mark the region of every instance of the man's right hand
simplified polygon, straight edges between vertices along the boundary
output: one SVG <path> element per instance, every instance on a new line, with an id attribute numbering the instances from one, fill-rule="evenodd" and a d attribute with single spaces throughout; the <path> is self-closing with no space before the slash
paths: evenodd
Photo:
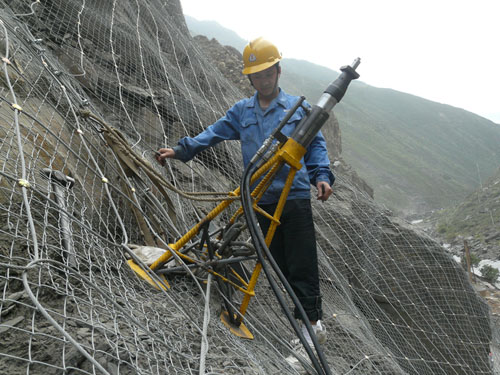
<path id="1" fill-rule="evenodd" d="M 171 148 L 160 148 L 157 152 L 155 156 L 156 160 L 163 166 L 165 166 L 166 162 L 165 159 L 168 158 L 174 158 L 175 156 L 175 151 Z"/>

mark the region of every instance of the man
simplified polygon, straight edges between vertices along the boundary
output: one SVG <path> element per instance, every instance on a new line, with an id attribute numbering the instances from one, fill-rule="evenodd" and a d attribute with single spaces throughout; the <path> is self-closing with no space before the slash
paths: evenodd
<path id="1" fill-rule="evenodd" d="M 326 201 L 331 194 L 334 177 L 329 168 L 329 161 L 325 141 L 320 131 L 308 147 L 302 162 L 302 169 L 297 172 L 277 229 L 270 247 L 271 253 L 299 299 L 321 343 L 326 340 L 326 332 L 321 323 L 322 311 L 318 271 L 316 243 L 310 200 L 310 184 L 317 186 L 317 200 Z M 280 65 L 281 55 L 273 44 L 262 38 L 257 38 L 246 46 L 243 53 L 244 68 L 242 73 L 247 75 L 256 92 L 254 96 L 240 101 L 227 111 L 226 115 L 195 137 L 184 137 L 174 148 L 160 148 L 156 159 L 164 166 L 166 158 L 174 158 L 185 162 L 190 160 L 198 153 L 224 140 L 240 140 L 244 166 L 246 166 L 265 140 L 277 126 L 298 98 L 285 93 L 278 85 L 281 69 Z M 289 168 L 285 166 L 277 175 L 259 203 L 264 210 L 272 214 L 282 191 Z M 305 114 L 303 109 L 299 108 L 282 129 L 282 133 L 289 136 Z M 264 234 L 268 231 L 269 220 L 259 214 L 259 223 Z M 311 347 L 313 342 L 303 324 L 302 329 Z M 295 366 L 298 362 L 293 356 L 286 359 Z M 295 309 L 295 316 L 299 319 L 298 309 Z"/>

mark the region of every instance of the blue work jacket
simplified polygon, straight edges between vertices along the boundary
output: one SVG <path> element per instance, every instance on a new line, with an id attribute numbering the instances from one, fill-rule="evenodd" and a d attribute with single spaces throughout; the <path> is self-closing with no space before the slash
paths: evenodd
<path id="1" fill-rule="evenodd" d="M 226 114 L 195 137 L 183 137 L 174 148 L 175 158 L 185 162 L 190 160 L 198 153 L 225 140 L 240 140 L 244 166 L 246 166 L 259 148 L 286 115 L 288 110 L 298 101 L 298 97 L 289 95 L 280 89 L 279 95 L 274 99 L 266 110 L 262 110 L 258 102 L 257 93 L 252 97 L 241 100 L 228 110 Z M 296 173 L 288 199 L 310 199 L 310 184 L 315 185 L 320 181 L 326 181 L 332 186 L 335 178 L 329 167 L 329 160 L 325 140 L 320 131 L 308 147 L 305 156 L 301 159 L 302 168 Z M 277 202 L 283 189 L 290 166 L 285 165 L 277 175 L 260 201 L 261 204 L 269 204 Z M 290 136 L 293 131 L 305 114 L 303 109 L 299 108 L 282 129 L 283 135 Z"/>

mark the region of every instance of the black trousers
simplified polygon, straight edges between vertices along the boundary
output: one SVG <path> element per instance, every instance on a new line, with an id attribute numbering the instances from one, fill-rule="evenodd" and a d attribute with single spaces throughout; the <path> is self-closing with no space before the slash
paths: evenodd
<path id="1" fill-rule="evenodd" d="M 302 305 L 310 321 L 315 321 L 322 318 L 322 308 L 320 292 L 315 231 L 312 214 L 310 199 L 287 200 L 280 220 L 280 224 L 277 228 L 270 246 L 271 253 Z M 264 236 L 269 228 L 270 220 L 258 214 L 258 220 Z M 267 205 L 259 205 L 262 209 L 272 215 L 276 209 L 277 203 Z M 301 318 L 298 310 L 296 307 L 294 312 L 295 318 Z"/>

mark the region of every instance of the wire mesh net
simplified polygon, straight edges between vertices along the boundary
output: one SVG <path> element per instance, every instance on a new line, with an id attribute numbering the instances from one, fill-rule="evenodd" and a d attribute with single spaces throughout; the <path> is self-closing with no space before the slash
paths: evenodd
<path id="1" fill-rule="evenodd" d="M 227 142 L 205 152 L 186 164 L 171 160 L 164 169 L 155 164 L 153 150 L 173 144 L 182 136 L 195 135 L 218 118 L 242 96 L 189 37 L 178 1 L 131 1 L 69 0 L 37 1 L 3 0 L 0 12 L 0 50 L 3 57 L 0 78 L 0 373 L 11 374 L 272 374 L 295 373 L 283 358 L 291 354 L 290 341 L 296 337 L 280 309 L 265 277 L 260 278 L 244 321 L 256 338 L 246 341 L 231 334 L 218 317 L 224 306 L 218 285 L 207 272 L 188 272 L 168 277 L 169 288 L 155 288 L 135 274 L 127 264 L 133 245 L 161 246 L 180 238 L 215 206 L 214 201 L 196 198 L 195 192 L 229 192 L 239 184 L 241 160 L 238 144 Z M 498 374 L 499 318 L 493 319 L 486 303 L 475 292 L 462 268 L 436 243 L 389 214 L 338 174 L 334 196 L 325 204 L 313 203 L 319 252 L 324 321 L 329 337 L 324 350 L 333 374 Z M 211 222 L 212 231 L 224 225 L 239 205 L 235 204 Z M 158 174 L 169 184 L 167 190 L 154 183 Z M 242 293 L 236 292 L 230 303 L 238 305 Z"/>

